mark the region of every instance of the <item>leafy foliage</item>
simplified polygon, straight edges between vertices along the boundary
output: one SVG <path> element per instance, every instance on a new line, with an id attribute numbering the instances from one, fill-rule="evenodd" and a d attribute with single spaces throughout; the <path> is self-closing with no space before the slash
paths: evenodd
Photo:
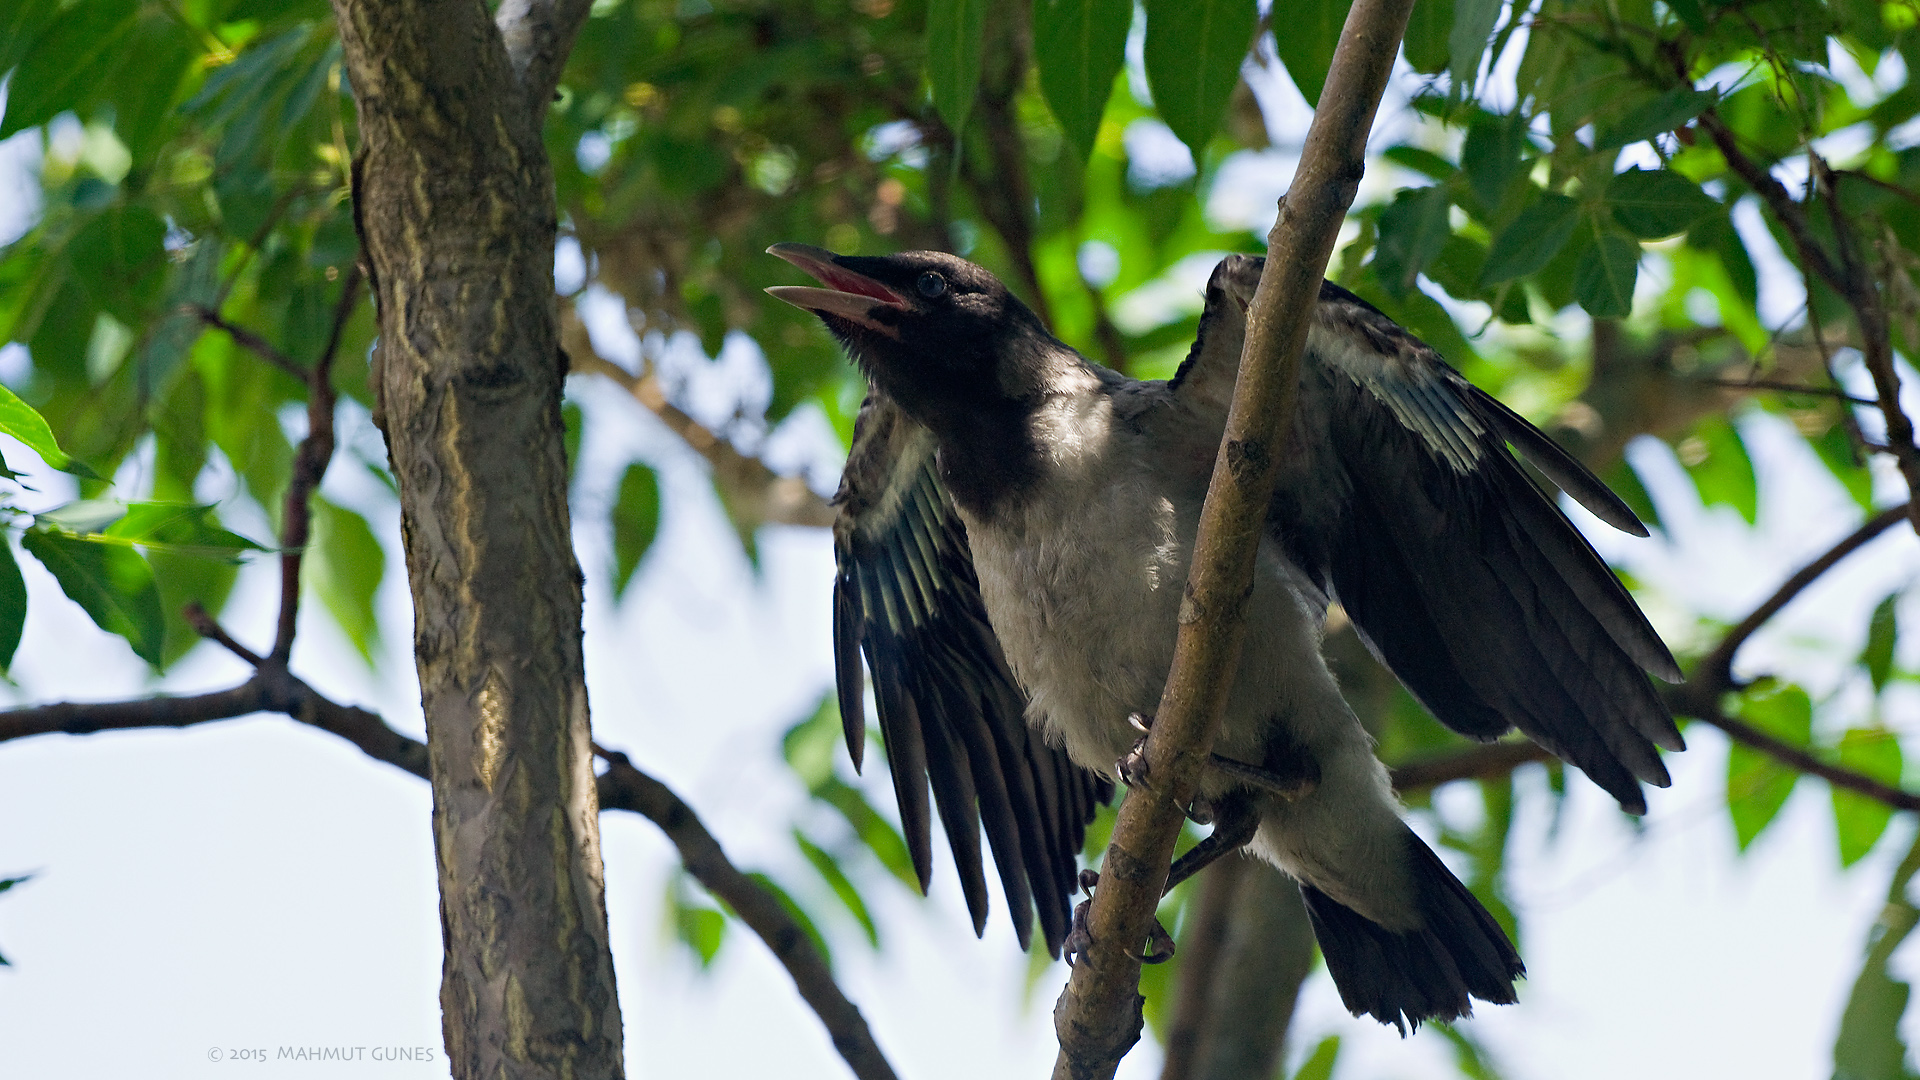
<path id="1" fill-rule="evenodd" d="M 764 247 L 796 238 L 855 253 L 928 246 L 960 251 L 1005 277 L 1071 345 L 1145 376 L 1170 374 L 1195 334 L 1193 269 L 1261 238 L 1206 209 L 1269 139 L 1248 83 L 1286 78 L 1317 103 L 1348 0 L 1305 0 L 1262 22 L 1248 0 L 853 0 L 622 0 L 596 4 L 569 62 L 547 129 L 565 233 L 588 267 L 585 286 L 618 297 L 654 363 L 675 335 L 694 335 L 709 356 L 736 334 L 760 347 L 769 387 L 713 433 L 746 449 L 798 410 L 818 410 L 845 438 L 863 386 L 815 324 L 758 291 L 792 278 Z M 1651 520 L 1653 507 L 1621 452 L 1639 434 L 1666 441 L 1705 501 L 1760 521 L 1759 483 L 1741 426 L 1763 412 L 1784 418 L 1863 511 L 1873 507 L 1869 414 L 1833 392 L 1865 385 L 1849 368 L 1859 335 L 1841 298 L 1815 280 L 1803 311 L 1762 305 L 1761 270 L 1775 250 L 1802 259 L 1776 207 L 1765 206 L 1713 137 L 1717 124 L 1762 167 L 1789 172 L 1820 147 L 1838 147 L 1830 181 L 1793 190 L 1823 244 L 1847 240 L 1898 302 L 1893 333 L 1911 357 L 1920 247 L 1920 90 L 1890 72 L 1920 72 L 1920 13 L 1911 0 L 1418 1 L 1406 48 L 1414 116 L 1376 170 L 1398 188 L 1359 210 L 1329 275 L 1430 341 L 1474 379 L 1554 429 Z M 0 71 L 11 71 L 0 136 L 39 129 L 41 213 L 0 255 L 0 329 L 31 356 L 0 400 L 0 429 L 78 485 L 79 501 L 42 510 L 0 462 L 0 518 L 82 609 L 158 668 L 193 644 L 177 613 L 191 599 L 217 612 L 233 585 L 233 561 L 262 550 L 229 522 L 277 518 L 293 455 L 281 417 L 306 388 L 207 319 L 245 328 L 298 366 L 318 356 L 356 244 L 348 186 L 356 125 L 327 8 L 317 2 L 22 0 L 0 14 Z M 801 874 L 778 891 L 824 945 L 835 924 L 883 939 L 867 897 L 876 880 L 916 881 L 897 828 L 838 768 L 839 719 L 830 702 L 786 733 L 781 748 L 809 798 L 791 834 Z M 1893 783 L 1907 755 L 1879 703 L 1903 679 L 1893 595 L 1870 616 L 1856 673 L 1877 711 L 1855 717 L 1787 682 L 1757 682 L 1733 703 L 1740 718 L 1826 759 Z M 318 502 L 308 585 L 363 656 L 375 658 L 385 555 L 367 514 Z M 1895 1075 L 1905 1052 L 1886 1050 L 1907 992 L 1887 975 L 1879 936 L 1842 1025 L 1874 1050 L 1835 1058 L 1849 1075 Z M 1506 780 L 1478 781 L 1483 818 L 1471 829 L 1443 822 L 1443 841 L 1470 860 L 1469 885 L 1517 932 L 1500 887 L 1516 796 Z M 1729 754 L 1726 807 L 1736 847 L 1746 851 L 1779 814 L 1798 778 L 1775 760 L 1738 745 Z M 661 526 L 658 476 L 631 465 L 610 511 L 613 595 L 624 595 Z M 1460 745 L 1393 687 L 1358 701 L 1388 759 L 1403 760 Z M 1831 795 L 1841 864 L 1855 866 L 1888 830 L 1886 808 L 1839 789 Z M 707 965 L 722 945 L 726 914 L 670 886 L 671 931 Z M 29 617 L 12 542 L 0 540 L 0 665 L 10 664 Z M 365 356 L 375 327 L 364 310 L 346 325 L 341 357 Z M 371 409 L 364 363 L 339 367 L 344 398 Z M 1325 1041 L 1298 1075 L 1330 1076 L 1339 1042 Z M 1144 149 L 1171 132 L 1190 161 L 1158 161 Z M 750 546 L 757 510 L 728 505 Z M 1127 39 L 1141 28 L 1141 66 L 1127 72 Z M 1459 1045 L 1460 1070 L 1485 1069 L 1475 1049 Z M 218 504 L 198 493 L 232 475 Z"/>

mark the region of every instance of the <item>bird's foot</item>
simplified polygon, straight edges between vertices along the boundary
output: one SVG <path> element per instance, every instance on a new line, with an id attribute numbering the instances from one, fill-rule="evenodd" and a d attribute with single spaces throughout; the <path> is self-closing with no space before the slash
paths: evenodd
<path id="1" fill-rule="evenodd" d="M 1062 945 L 1062 955 L 1071 968 L 1079 957 L 1093 947 L 1089 918 L 1092 890 L 1099 882 L 1099 873 L 1091 869 L 1083 869 L 1079 876 L 1080 887 L 1088 893 L 1089 899 L 1080 902 L 1074 909 L 1070 930 Z M 1128 952 L 1132 958 L 1143 964 L 1159 964 L 1171 959 L 1175 952 L 1175 944 L 1171 935 L 1156 917 L 1148 933 L 1144 949 L 1139 953 Z"/>
<path id="2" fill-rule="evenodd" d="M 1116 761 L 1115 770 L 1120 779 L 1130 787 L 1145 786 L 1148 774 L 1148 765 L 1146 753 L 1146 744 L 1152 721 L 1152 716 L 1133 712 L 1128 719 L 1130 725 L 1141 734 L 1131 748 Z"/>
<path id="3" fill-rule="evenodd" d="M 1154 719 L 1151 715 L 1136 712 L 1129 715 L 1129 724 L 1141 735 L 1129 750 L 1116 761 L 1115 772 L 1130 788 L 1146 785 L 1149 771 L 1146 752 L 1146 742 Z M 1197 825 L 1206 826 L 1214 823 L 1215 813 L 1211 803 L 1203 796 L 1196 794 L 1184 810 L 1186 817 Z M 1228 760 L 1213 754 L 1215 762 Z"/>

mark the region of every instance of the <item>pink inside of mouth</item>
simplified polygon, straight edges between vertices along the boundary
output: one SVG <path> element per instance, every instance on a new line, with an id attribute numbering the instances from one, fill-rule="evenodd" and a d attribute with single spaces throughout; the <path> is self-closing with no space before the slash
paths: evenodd
<path id="1" fill-rule="evenodd" d="M 807 268 L 824 284 L 840 292 L 866 296 L 892 304 L 905 303 L 900 296 L 879 283 L 860 275 L 845 271 L 829 264 L 813 264 Z"/>

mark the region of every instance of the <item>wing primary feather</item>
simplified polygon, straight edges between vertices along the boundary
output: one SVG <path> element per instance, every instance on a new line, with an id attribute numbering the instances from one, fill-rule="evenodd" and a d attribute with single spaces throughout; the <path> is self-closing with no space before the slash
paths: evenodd
<path id="1" fill-rule="evenodd" d="M 916 701 L 927 703 L 918 713 L 922 721 L 928 776 L 936 797 L 936 808 L 949 841 L 964 898 L 977 936 L 983 934 L 988 911 L 988 899 L 983 871 L 980 841 L 981 825 L 977 810 L 978 796 L 968 749 L 958 735 L 946 699 L 933 684 L 935 675 L 924 670 L 910 674 L 917 685 Z"/>
<path id="2" fill-rule="evenodd" d="M 1545 434 L 1493 396 L 1470 383 L 1466 383 L 1469 400 L 1498 433 L 1556 486 L 1591 513 L 1617 530 L 1642 538 L 1651 534 L 1631 508 L 1579 461 Z"/>
<path id="3" fill-rule="evenodd" d="M 880 724 L 902 822 L 902 829 L 924 894 L 930 882 L 931 872 L 930 808 L 928 802 L 927 763 L 921 719 L 908 689 L 910 676 L 897 656 L 899 636 L 890 630 L 884 633 L 869 632 L 864 639 L 868 663 L 873 672 Z M 872 567 L 861 562 L 862 593 L 883 595 Z"/>
<path id="4" fill-rule="evenodd" d="M 866 722 L 864 713 L 862 668 L 859 643 L 863 632 L 851 593 L 853 585 L 843 573 L 836 575 L 833 599 L 833 630 L 837 697 L 844 735 L 851 760 L 857 775 L 862 771 Z"/>

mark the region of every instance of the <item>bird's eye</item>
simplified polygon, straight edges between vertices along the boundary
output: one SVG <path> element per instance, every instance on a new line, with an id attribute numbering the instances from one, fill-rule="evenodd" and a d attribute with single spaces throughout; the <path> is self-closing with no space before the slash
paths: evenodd
<path id="1" fill-rule="evenodd" d="M 933 272 L 925 272 L 918 278 L 916 286 L 919 293 L 924 297 L 930 299 L 936 298 L 944 294 L 947 290 L 947 284 L 944 278 Z"/>

